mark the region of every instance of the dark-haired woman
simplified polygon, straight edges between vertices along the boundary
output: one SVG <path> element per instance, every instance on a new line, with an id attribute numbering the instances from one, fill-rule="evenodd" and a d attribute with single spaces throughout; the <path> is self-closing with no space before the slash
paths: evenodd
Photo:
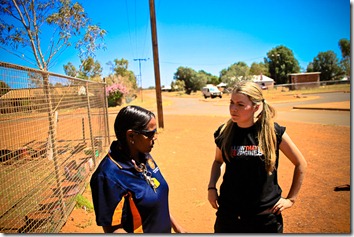
<path id="1" fill-rule="evenodd" d="M 150 154 L 157 136 L 156 132 L 157 128 L 155 116 L 152 112 L 138 106 L 128 106 L 121 109 L 118 114 L 115 121 L 114 128 L 117 140 L 112 142 L 109 153 L 101 162 L 93 174 L 90 183 L 97 225 L 102 226 L 105 233 L 116 233 L 120 232 L 137 233 L 171 233 L 171 227 L 177 233 L 183 233 L 184 231 L 182 227 L 176 223 L 169 211 L 168 194 L 169 188 L 156 163 Z"/>
<path id="2" fill-rule="evenodd" d="M 228 122 L 218 128 L 214 134 L 216 146 L 215 159 L 212 166 L 208 190 L 208 199 L 213 208 L 217 209 L 214 229 L 216 233 L 283 233 L 283 225 L 282 212 L 293 206 L 300 190 L 304 177 L 307 165 L 305 158 L 286 132 L 284 127 L 273 121 L 275 109 L 265 101 L 259 84 L 248 81 L 237 84 L 232 91 L 229 108 L 231 117 Z M 292 184 L 287 195 L 283 196 L 281 188 L 278 183 L 279 150 L 293 163 L 294 167 Z M 216 185 L 221 173 L 219 168 L 225 162 L 225 172 L 219 195 Z"/>

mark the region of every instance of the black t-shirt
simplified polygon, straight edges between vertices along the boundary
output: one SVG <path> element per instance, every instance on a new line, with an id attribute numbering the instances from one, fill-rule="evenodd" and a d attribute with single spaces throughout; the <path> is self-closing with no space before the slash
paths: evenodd
<path id="1" fill-rule="evenodd" d="M 258 145 L 257 130 L 260 127 L 255 124 L 248 128 L 239 128 L 235 122 L 232 129 L 233 136 L 229 160 L 228 161 L 223 153 L 223 159 L 226 165 L 225 171 L 220 189 L 220 196 L 218 202 L 219 204 L 218 215 L 232 216 L 239 215 L 251 215 L 259 213 L 272 206 L 280 199 L 282 190 L 278 184 L 277 176 L 277 172 L 279 157 L 279 144 L 286 129 L 275 122 L 275 128 L 277 140 L 276 153 L 276 168 L 270 176 L 265 168 L 264 156 L 259 150 Z M 215 139 L 216 144 L 220 149 L 221 138 Z M 215 138 L 219 135 L 222 125 L 214 133 Z"/>

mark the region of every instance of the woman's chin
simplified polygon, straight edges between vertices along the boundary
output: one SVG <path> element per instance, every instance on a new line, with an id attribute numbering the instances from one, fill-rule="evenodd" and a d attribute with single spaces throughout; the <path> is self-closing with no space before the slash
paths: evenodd
<path id="1" fill-rule="evenodd" d="M 231 120 L 236 123 L 238 121 L 237 117 L 233 117 L 232 115 Z"/>

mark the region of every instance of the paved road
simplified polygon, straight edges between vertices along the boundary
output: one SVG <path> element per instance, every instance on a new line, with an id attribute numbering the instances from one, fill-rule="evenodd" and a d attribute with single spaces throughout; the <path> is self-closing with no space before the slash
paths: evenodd
<path id="1" fill-rule="evenodd" d="M 330 93 L 312 94 L 316 99 L 312 100 L 300 101 L 292 101 L 288 103 L 278 103 L 274 104 L 274 105 L 278 112 L 277 118 L 280 120 L 296 121 L 300 121 L 310 123 L 318 123 L 322 124 L 333 125 L 350 126 L 350 119 L 351 115 L 350 111 L 337 111 L 329 110 L 293 109 L 295 107 L 300 107 L 302 106 L 310 108 L 312 105 L 315 109 L 317 104 L 321 104 L 337 102 L 350 101 L 350 93 L 335 92 L 337 93 Z"/>
<path id="2" fill-rule="evenodd" d="M 277 111 L 277 120 L 298 121 L 309 123 L 316 123 L 333 125 L 350 126 L 350 111 L 313 110 L 293 109 L 294 106 L 299 106 L 304 105 L 346 101 L 350 101 L 350 93 L 335 92 L 337 93 L 331 93 L 311 94 L 316 99 L 312 100 L 283 102 L 281 103 L 273 103 L 273 105 Z M 172 104 L 164 107 L 162 112 L 165 114 L 184 114 L 216 116 L 222 116 L 229 117 L 228 104 L 228 100 L 220 100 L 217 98 L 213 100 L 205 100 L 202 98 L 187 98 L 169 97 L 165 99 L 172 100 Z"/>

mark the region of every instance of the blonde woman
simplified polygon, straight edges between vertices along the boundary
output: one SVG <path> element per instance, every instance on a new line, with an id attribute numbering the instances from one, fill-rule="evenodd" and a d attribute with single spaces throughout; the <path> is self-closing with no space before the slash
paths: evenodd
<path id="1" fill-rule="evenodd" d="M 282 212 L 294 205 L 302 184 L 307 166 L 307 162 L 300 151 L 285 131 L 285 127 L 281 126 L 273 120 L 275 113 L 274 108 L 267 103 L 263 96 L 262 91 L 259 85 L 247 80 L 236 85 L 232 91 L 229 108 L 231 118 L 224 124 L 219 127 L 214 134 L 216 146 L 215 160 L 212 165 L 210 178 L 208 186 L 208 199 L 212 207 L 217 209 L 214 229 L 215 233 L 283 233 L 283 225 Z M 283 196 L 282 190 L 278 183 L 277 176 L 277 171 L 279 159 L 279 149 L 295 166 L 291 187 L 287 195 Z M 225 162 L 225 170 L 219 196 L 216 185 L 221 173 L 220 168 Z"/>

